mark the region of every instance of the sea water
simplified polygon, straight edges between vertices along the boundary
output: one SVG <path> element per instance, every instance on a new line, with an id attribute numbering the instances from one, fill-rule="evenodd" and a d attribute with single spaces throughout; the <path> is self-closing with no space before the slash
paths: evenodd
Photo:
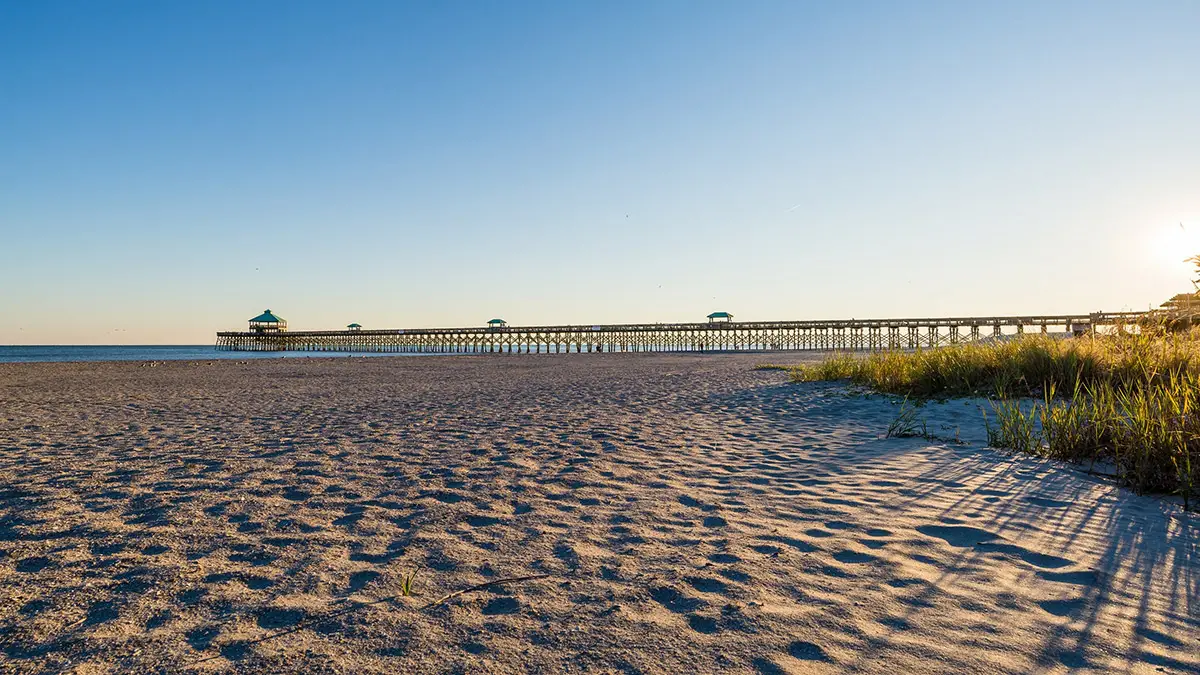
<path id="1" fill-rule="evenodd" d="M 0 346 L 0 363 L 11 362 L 74 362 L 97 361 L 154 361 L 177 360 L 242 360 L 268 358 L 305 358 L 389 356 L 425 356 L 429 354 L 322 352 L 259 352 L 219 351 L 211 345 L 93 346 Z"/>

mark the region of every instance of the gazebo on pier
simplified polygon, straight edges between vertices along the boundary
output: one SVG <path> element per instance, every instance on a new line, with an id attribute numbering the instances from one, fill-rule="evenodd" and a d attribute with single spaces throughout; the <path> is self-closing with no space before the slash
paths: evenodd
<path id="1" fill-rule="evenodd" d="M 710 324 L 719 323 L 717 322 L 732 323 L 733 315 L 727 312 L 721 311 L 712 313 L 707 316 Z"/>
<path id="2" fill-rule="evenodd" d="M 352 331 L 359 331 L 362 329 L 362 325 L 357 323 L 352 323 L 347 326 L 347 330 Z"/>
<path id="3" fill-rule="evenodd" d="M 497 318 L 493 318 L 487 322 L 488 327 L 492 329 L 498 329 L 507 327 L 507 322 L 505 320 Z"/>
<path id="4" fill-rule="evenodd" d="M 262 314 L 249 320 L 249 330 L 252 332 L 262 333 L 269 332 L 283 332 L 287 330 L 287 321 L 273 314 L 270 309 L 266 309 Z"/>

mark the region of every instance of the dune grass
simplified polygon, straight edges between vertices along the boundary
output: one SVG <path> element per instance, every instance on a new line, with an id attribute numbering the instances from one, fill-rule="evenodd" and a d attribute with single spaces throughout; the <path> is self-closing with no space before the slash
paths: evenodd
<path id="1" fill-rule="evenodd" d="M 1179 334 L 1148 329 L 1141 333 L 1068 339 L 1032 336 L 1001 342 L 963 345 L 913 352 L 882 352 L 863 357 L 839 353 L 818 364 L 787 369 L 795 381 L 845 380 L 883 392 L 919 399 L 977 396 L 991 398 L 992 413 L 986 417 L 990 445 L 1073 462 L 1111 462 L 1121 480 L 1138 491 L 1178 494 L 1188 508 L 1194 503 L 1200 481 L 1200 331 Z M 1021 406 L 1021 399 L 1035 398 L 1034 404 Z"/>

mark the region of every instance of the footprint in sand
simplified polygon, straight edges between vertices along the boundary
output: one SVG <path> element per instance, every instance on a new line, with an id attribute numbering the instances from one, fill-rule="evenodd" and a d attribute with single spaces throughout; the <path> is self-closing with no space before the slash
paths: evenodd
<path id="1" fill-rule="evenodd" d="M 859 540 L 860 544 L 868 548 L 874 549 L 876 550 L 881 549 L 888 545 L 889 542 L 877 539 L 872 540 L 870 539 Z"/>
<path id="2" fill-rule="evenodd" d="M 748 574 L 737 570 L 729 569 L 724 569 L 717 572 L 721 575 L 735 582 L 748 582 L 752 577 Z"/>
<path id="3" fill-rule="evenodd" d="M 923 525 L 916 528 L 919 533 L 942 539 L 954 547 L 972 547 L 979 551 L 1000 553 L 1017 557 L 1033 566 L 1043 568 L 1059 568 L 1073 565 L 1074 561 L 1057 556 L 1035 552 L 1016 545 L 997 540 L 1002 538 L 985 530 L 967 526 Z"/>
<path id="4" fill-rule="evenodd" d="M 705 603 L 700 600 L 686 596 L 673 587 L 656 587 L 649 590 L 650 597 L 667 609 L 676 613 L 686 613 L 702 607 Z"/>
<path id="5" fill-rule="evenodd" d="M 995 540 L 999 536 L 987 531 L 977 528 L 962 526 L 921 525 L 916 528 L 919 533 L 942 539 L 952 546 L 959 547 L 971 547 L 983 542 Z"/>
<path id="6" fill-rule="evenodd" d="M 1073 650 L 1068 649 L 1060 652 L 1058 655 L 1058 659 L 1063 665 L 1073 669 L 1091 668 L 1092 664 L 1085 656 Z"/>
<path id="7" fill-rule="evenodd" d="M 1168 647 L 1177 649 L 1185 646 L 1182 641 L 1174 637 L 1146 627 L 1141 626 L 1135 629 L 1136 634 L 1149 640 Z"/>
<path id="8" fill-rule="evenodd" d="M 466 522 L 472 527 L 478 528 L 491 526 L 503 522 L 501 519 L 489 516 L 479 515 L 473 515 L 466 518 Z"/>
<path id="9" fill-rule="evenodd" d="M 728 588 L 725 583 L 715 579 L 700 577 L 687 577 L 683 580 L 698 591 L 706 593 L 724 594 L 728 592 Z"/>
<path id="10" fill-rule="evenodd" d="M 576 550 L 567 542 L 560 542 L 553 548 L 553 555 L 569 567 L 574 568 L 580 566 L 580 559 Z"/>
<path id="11" fill-rule="evenodd" d="M 831 659 L 821 646 L 811 642 L 803 641 L 793 641 L 788 648 L 788 654 L 794 658 L 807 661 L 818 661 L 829 662 Z"/>
<path id="12" fill-rule="evenodd" d="M 307 616 L 304 610 L 295 608 L 279 608 L 271 607 L 260 612 L 257 616 L 257 623 L 258 627 L 268 630 L 276 630 L 290 627 L 299 623 Z"/>
<path id="13" fill-rule="evenodd" d="M 877 622 L 893 630 L 900 631 L 906 631 L 912 629 L 912 624 L 902 617 L 886 616 L 877 619 Z"/>
<path id="14" fill-rule="evenodd" d="M 26 616 L 36 616 L 45 610 L 51 607 L 50 602 L 42 598 L 38 598 L 30 601 L 21 606 L 17 611 Z"/>
<path id="15" fill-rule="evenodd" d="M 20 560 L 15 567 L 16 571 L 22 573 L 37 573 L 53 564 L 49 558 L 39 556 L 35 556 Z"/>
<path id="16" fill-rule="evenodd" d="M 1012 555 L 1035 567 L 1056 569 L 1073 565 L 1074 561 L 1057 556 L 1035 552 L 1016 545 L 997 542 L 980 542 L 975 548 L 982 551 L 992 551 Z"/>
<path id="17" fill-rule="evenodd" d="M 197 651 L 206 651 L 219 634 L 219 628 L 215 626 L 207 626 L 191 630 L 185 634 L 185 639 L 192 648 Z"/>
<path id="18" fill-rule="evenodd" d="M 1063 508 L 1068 507 L 1072 504 L 1070 502 L 1042 497 L 1031 496 L 1024 499 L 1026 501 L 1035 505 L 1048 508 Z"/>
<path id="19" fill-rule="evenodd" d="M 106 623 L 117 618 L 119 614 L 119 606 L 112 601 L 100 601 L 90 604 L 83 626 L 92 626 Z"/>
<path id="20" fill-rule="evenodd" d="M 766 535 L 758 538 L 784 544 L 795 550 L 802 552 L 814 552 L 821 549 L 803 540 L 798 539 L 781 535 Z"/>
<path id="21" fill-rule="evenodd" d="M 489 616 L 504 615 L 516 613 L 520 610 L 520 603 L 515 597 L 498 597 L 491 600 L 483 607 L 481 611 L 484 615 Z"/>
<path id="22" fill-rule="evenodd" d="M 787 671 L 773 662 L 761 657 L 752 660 L 751 665 L 759 675 L 787 675 Z"/>
<path id="23" fill-rule="evenodd" d="M 274 585 L 274 581 L 268 578 L 255 575 L 247 575 L 238 573 L 224 572 L 219 573 L 211 573 L 204 578 L 204 582 L 212 584 L 218 583 L 222 583 L 233 580 L 237 580 L 241 582 L 249 588 L 255 590 L 263 590 Z"/>
<path id="24" fill-rule="evenodd" d="M 869 554 L 850 550 L 843 550 L 833 555 L 834 559 L 847 564 L 859 564 L 872 562 L 878 560 L 877 557 Z"/>
<path id="25" fill-rule="evenodd" d="M 170 621 L 174 615 L 169 611 L 161 611 L 150 617 L 144 624 L 144 628 L 148 631 L 161 627 Z"/>
<path id="26" fill-rule="evenodd" d="M 352 574 L 349 579 L 349 592 L 354 593 L 360 591 L 372 582 L 379 578 L 381 574 L 375 571 L 360 571 Z"/>
<path id="27" fill-rule="evenodd" d="M 1066 599 L 1062 600 L 1048 600 L 1037 602 L 1042 609 L 1051 614 L 1062 617 L 1070 617 L 1074 615 L 1083 607 L 1084 603 L 1083 599 Z"/>
<path id="28" fill-rule="evenodd" d="M 826 565 L 821 567 L 818 571 L 823 574 L 832 578 L 843 579 L 852 578 L 856 576 L 856 575 L 839 566 Z"/>
<path id="29" fill-rule="evenodd" d="M 678 499 L 679 503 L 685 506 L 693 508 L 698 508 L 706 512 L 714 511 L 717 508 L 713 505 L 706 504 L 698 500 L 687 495 L 681 495 Z"/>

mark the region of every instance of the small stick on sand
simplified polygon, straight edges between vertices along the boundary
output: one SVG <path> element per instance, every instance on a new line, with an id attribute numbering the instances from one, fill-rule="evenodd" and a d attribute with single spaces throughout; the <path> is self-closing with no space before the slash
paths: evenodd
<path id="1" fill-rule="evenodd" d="M 552 576 L 548 574 L 537 574 L 527 576 L 506 578 L 480 584 L 464 589 L 450 593 L 442 597 L 435 601 L 421 607 L 419 611 L 423 611 L 438 606 L 449 600 L 461 595 L 499 585 L 541 579 Z"/>

